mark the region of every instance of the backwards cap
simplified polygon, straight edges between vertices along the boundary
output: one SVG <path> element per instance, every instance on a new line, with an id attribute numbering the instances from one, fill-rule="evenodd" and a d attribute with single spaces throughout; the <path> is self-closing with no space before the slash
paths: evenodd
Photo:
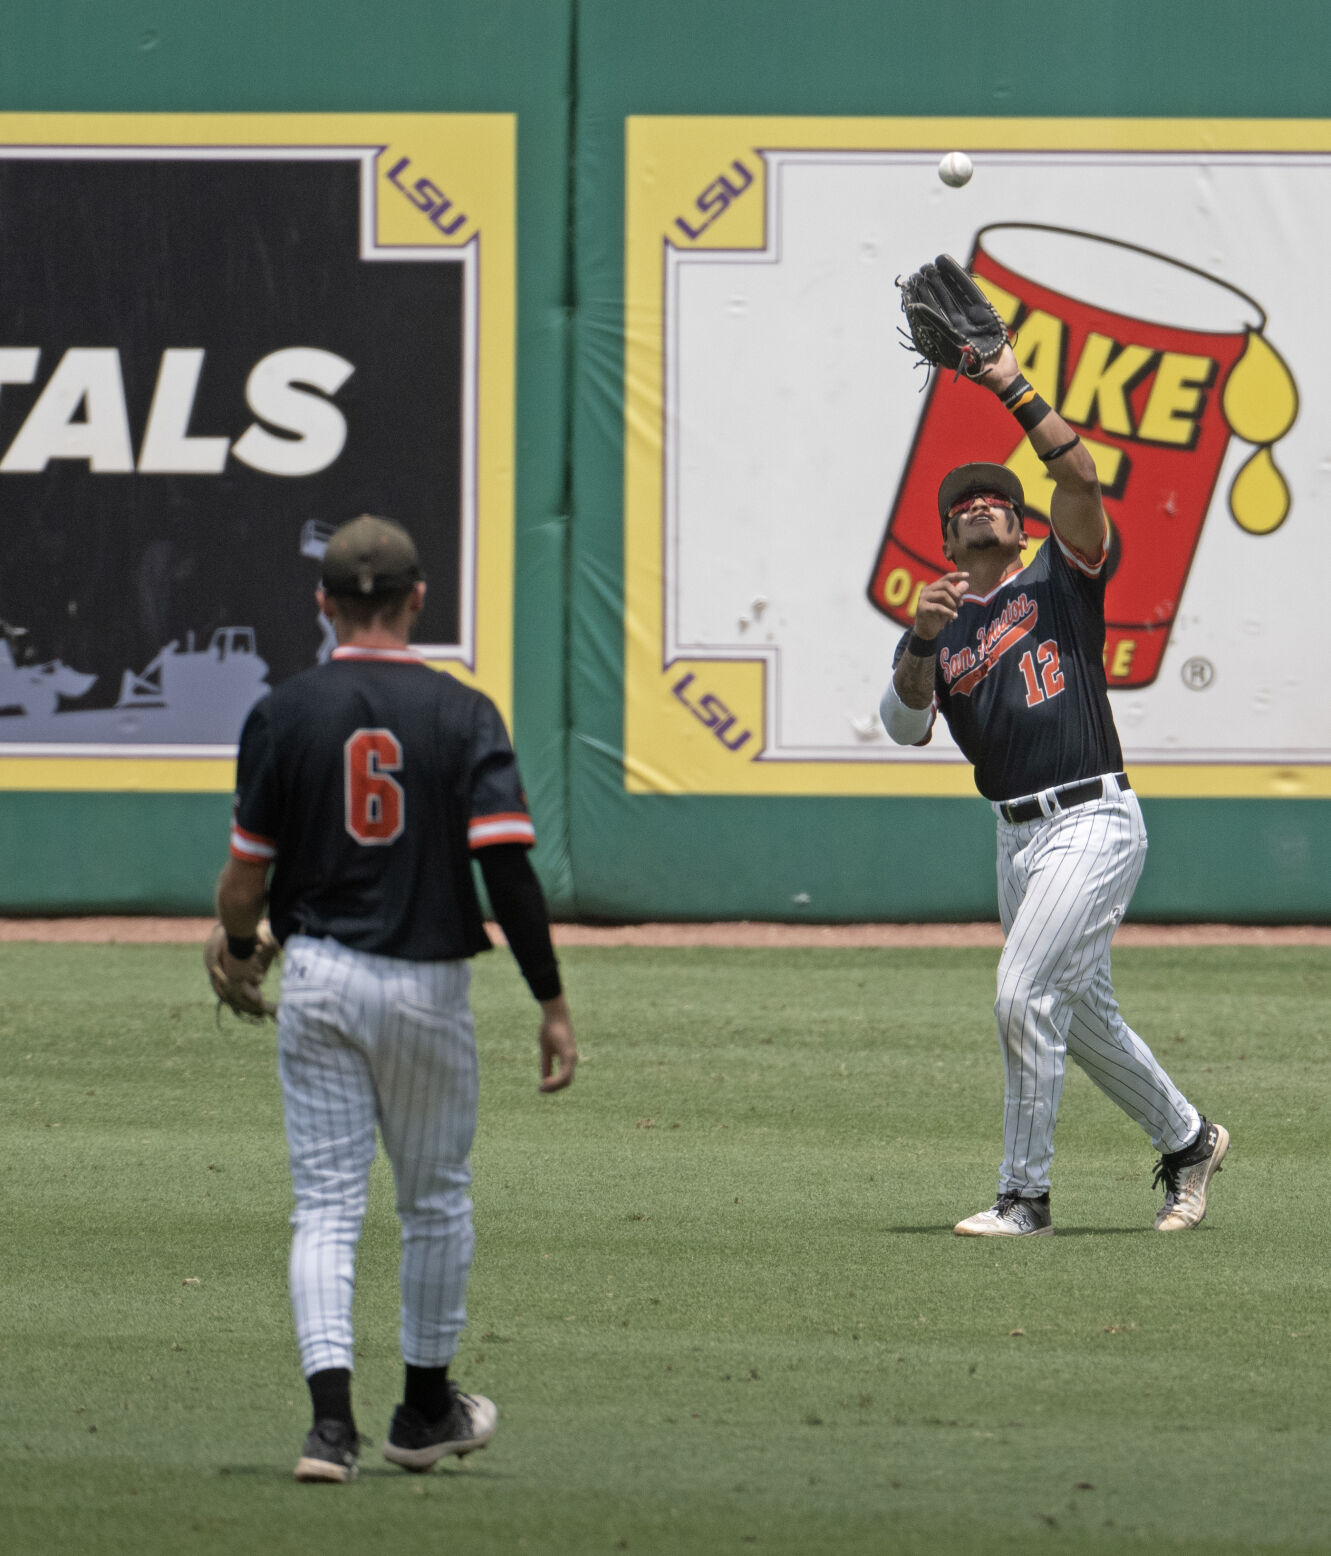
<path id="1" fill-rule="evenodd" d="M 408 590 L 424 578 L 415 544 L 402 526 L 389 519 L 363 514 L 340 527 L 329 540 L 322 562 L 321 581 L 325 592 L 334 596 L 367 596 Z"/>

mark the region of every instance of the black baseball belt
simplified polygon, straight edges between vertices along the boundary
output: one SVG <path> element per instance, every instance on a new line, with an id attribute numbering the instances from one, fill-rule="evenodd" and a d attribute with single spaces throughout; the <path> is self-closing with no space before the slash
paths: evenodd
<path id="1" fill-rule="evenodd" d="M 1011 824 L 1018 824 L 1040 818 L 1048 813 L 1040 801 L 1044 798 L 1050 810 L 1066 810 L 1093 801 L 1112 796 L 1114 785 L 1119 792 L 1131 789 L 1131 784 L 1125 772 L 1064 785 L 1045 791 L 1043 796 L 1021 801 L 1001 803 L 998 807 L 1001 817 Z"/>

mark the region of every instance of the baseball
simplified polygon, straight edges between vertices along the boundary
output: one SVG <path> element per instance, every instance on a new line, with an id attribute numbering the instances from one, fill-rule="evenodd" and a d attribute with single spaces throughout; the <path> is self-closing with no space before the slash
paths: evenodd
<path id="1" fill-rule="evenodd" d="M 954 188 L 962 187 L 971 179 L 973 172 L 973 165 L 970 158 L 963 152 L 953 151 L 943 157 L 938 166 L 938 176 L 944 184 Z"/>

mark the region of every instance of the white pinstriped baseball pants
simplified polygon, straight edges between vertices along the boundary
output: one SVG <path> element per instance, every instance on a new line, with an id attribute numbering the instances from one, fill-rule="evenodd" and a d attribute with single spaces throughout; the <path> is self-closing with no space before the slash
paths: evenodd
<path id="1" fill-rule="evenodd" d="M 332 940 L 293 936 L 287 941 L 278 1020 L 278 1054 L 295 1202 L 289 1284 L 304 1375 L 328 1368 L 353 1369 L 352 1306 L 355 1253 L 365 1209 L 378 1128 L 393 1169 L 401 1229 L 401 1347 L 404 1361 L 426 1368 L 447 1365 L 456 1349 L 465 1318 L 466 1289 L 473 1251 L 469 1155 L 475 1128 L 478 1082 L 473 1026 L 468 1000 L 470 965 L 465 961 L 418 963 L 353 951 Z"/>
<path id="2" fill-rule="evenodd" d="M 1049 1189 L 1056 1117 L 1069 1053 L 1096 1085 L 1143 1128 L 1159 1152 L 1178 1150 L 1196 1133 L 1200 1117 L 1120 1014 L 1110 982 L 1110 945 L 1142 871 L 1148 842 L 1136 794 L 1115 789 L 1111 797 L 1015 825 L 998 818 L 997 890 L 1006 943 L 998 969 L 995 1013 L 1005 1068 L 1004 1151 L 998 1190 L 1034 1197 Z"/>

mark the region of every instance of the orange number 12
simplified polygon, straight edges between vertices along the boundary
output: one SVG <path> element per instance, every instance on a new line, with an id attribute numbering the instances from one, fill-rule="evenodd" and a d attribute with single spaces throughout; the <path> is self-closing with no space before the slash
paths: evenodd
<path id="1" fill-rule="evenodd" d="M 1029 650 L 1022 656 L 1019 666 L 1026 685 L 1028 707 L 1036 706 L 1047 698 L 1052 699 L 1064 689 L 1065 681 L 1059 666 L 1059 652 L 1057 644 L 1052 640 L 1047 640 L 1038 646 L 1034 656 Z M 1040 669 L 1037 677 L 1036 661 L 1038 657 Z"/>

